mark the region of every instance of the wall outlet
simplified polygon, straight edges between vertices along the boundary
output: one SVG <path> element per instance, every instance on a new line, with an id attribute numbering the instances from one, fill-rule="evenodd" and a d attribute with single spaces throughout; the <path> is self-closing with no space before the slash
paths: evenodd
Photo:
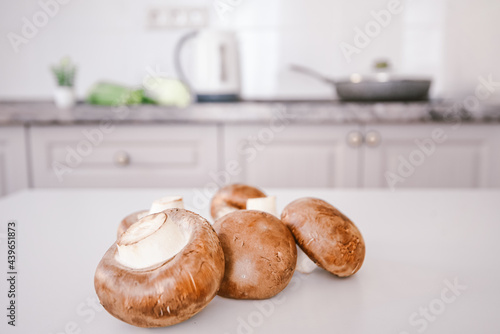
<path id="1" fill-rule="evenodd" d="M 208 8 L 204 7 L 155 7 L 148 10 L 146 26 L 149 28 L 199 28 L 207 26 L 209 22 L 209 15 Z"/>

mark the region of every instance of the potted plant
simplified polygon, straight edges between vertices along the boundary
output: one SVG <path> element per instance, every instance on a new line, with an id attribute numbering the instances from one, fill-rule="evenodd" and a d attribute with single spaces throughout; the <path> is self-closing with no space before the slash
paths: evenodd
<path id="1" fill-rule="evenodd" d="M 54 101 L 57 107 L 63 109 L 67 109 L 73 107 L 75 103 L 74 82 L 76 70 L 76 67 L 71 61 L 68 57 L 64 57 L 58 64 L 51 67 L 51 69 L 56 79 L 58 85 L 55 90 L 54 95 Z"/>

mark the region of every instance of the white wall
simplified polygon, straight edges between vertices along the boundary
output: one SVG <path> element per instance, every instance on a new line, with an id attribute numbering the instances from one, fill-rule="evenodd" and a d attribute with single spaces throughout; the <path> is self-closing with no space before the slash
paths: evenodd
<path id="1" fill-rule="evenodd" d="M 45 26 L 16 53 L 7 38 L 9 32 L 20 34 L 24 17 L 31 19 L 41 8 L 38 0 L 0 1 L 0 99 L 31 99 L 50 98 L 55 83 L 47 67 L 65 55 L 70 55 L 79 66 L 77 81 L 78 94 L 82 97 L 93 82 L 103 79 L 135 85 L 151 70 L 174 76 L 172 54 L 176 40 L 186 30 L 151 30 L 146 27 L 146 10 L 153 6 L 170 4 L 205 5 L 210 8 L 212 26 L 238 30 L 243 61 L 243 95 L 248 98 L 328 98 L 333 95 L 330 87 L 313 79 L 288 71 L 289 63 L 305 64 L 332 77 L 341 78 L 353 72 L 369 72 L 375 58 L 389 58 L 398 73 L 434 76 L 433 96 L 450 97 L 463 96 L 472 92 L 478 82 L 477 76 L 492 74 L 494 79 L 500 81 L 500 18 L 500 0 L 403 0 L 403 12 L 392 17 L 390 24 L 348 63 L 338 46 L 342 41 L 353 44 L 355 26 L 362 29 L 373 19 L 369 12 L 385 9 L 390 0 L 239 0 L 230 2 L 239 4 L 221 20 L 213 8 L 213 0 L 156 1 L 152 0 L 69 0 Z M 55 0 L 40 0 L 47 3 Z"/>

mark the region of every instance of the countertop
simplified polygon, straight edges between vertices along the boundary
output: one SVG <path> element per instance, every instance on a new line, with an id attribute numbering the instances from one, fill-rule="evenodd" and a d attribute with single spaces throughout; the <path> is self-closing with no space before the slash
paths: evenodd
<path id="1" fill-rule="evenodd" d="M 194 189 L 129 189 L 45 190 L 41 189 L 21 192 L 0 199 L 0 256 L 4 273 L 0 283 L 2 310 L 0 333 L 107 333 L 223 333 L 363 333 L 500 333 L 500 269 L 498 255 L 500 251 L 500 191 L 452 190 L 385 191 L 305 189 L 286 190 L 264 189 L 267 193 L 277 195 L 279 210 L 293 199 L 305 196 L 316 196 L 331 202 L 354 221 L 363 234 L 367 249 L 365 263 L 358 273 L 349 278 L 341 279 L 319 269 L 308 275 L 296 273 L 290 285 L 277 297 L 263 301 L 240 301 L 217 297 L 198 315 L 173 327 L 155 330 L 136 328 L 117 320 L 97 305 L 93 284 L 94 271 L 102 255 L 113 243 L 119 221 L 128 213 L 149 207 L 151 200 L 170 194 L 184 195 L 187 208 L 208 215 L 207 200 Z M 7 264 L 6 233 L 9 220 L 17 221 L 17 319 L 15 328 L 7 325 Z"/>
<path id="2" fill-rule="evenodd" d="M 500 107 L 489 108 L 482 108 L 474 112 L 467 111 L 461 107 L 456 107 L 456 102 L 433 101 L 378 103 L 354 103 L 334 101 L 284 101 L 193 104 L 184 109 L 151 105 L 112 107 L 102 107 L 80 103 L 70 110 L 58 110 L 52 102 L 46 101 L 35 101 L 31 102 L 0 102 L 0 125 L 47 125 L 56 124 L 63 125 L 95 123 L 110 119 L 118 123 L 137 123 L 142 124 L 155 123 L 195 123 L 200 124 L 215 123 L 219 124 L 234 123 L 266 123 L 276 118 L 286 118 L 295 123 L 336 123 L 408 123 L 437 122 L 458 119 L 462 121 L 483 123 L 490 122 L 500 122 Z"/>

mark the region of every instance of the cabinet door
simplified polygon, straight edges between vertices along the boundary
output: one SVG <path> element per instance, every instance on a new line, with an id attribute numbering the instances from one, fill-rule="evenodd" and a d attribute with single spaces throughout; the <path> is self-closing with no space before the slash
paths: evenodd
<path id="1" fill-rule="evenodd" d="M 217 169 L 217 126 L 179 126 L 175 125 L 155 126 L 115 126 L 109 129 L 98 125 L 87 126 L 51 127 L 32 127 L 31 132 L 32 158 L 35 187 L 190 187 L 203 186 L 210 180 L 209 173 Z"/>
<path id="2" fill-rule="evenodd" d="M 300 126 L 291 125 L 277 129 L 267 126 L 249 126 L 227 125 L 224 132 L 226 169 L 233 182 L 243 182 L 264 187 L 356 187 L 358 182 L 358 162 L 359 150 L 347 145 L 347 136 L 352 131 L 357 130 L 357 126 L 338 126 L 322 125 Z"/>
<path id="3" fill-rule="evenodd" d="M 0 196 L 28 187 L 27 156 L 27 149 L 25 139 L 25 131 L 23 127 L 0 127 Z"/>
<path id="4" fill-rule="evenodd" d="M 399 188 L 434 187 L 469 188 L 500 186 L 500 127 L 485 125 L 463 125 L 456 127 L 444 124 L 431 125 L 367 126 L 365 130 L 364 161 L 364 186 L 369 187 L 380 187 Z"/>

